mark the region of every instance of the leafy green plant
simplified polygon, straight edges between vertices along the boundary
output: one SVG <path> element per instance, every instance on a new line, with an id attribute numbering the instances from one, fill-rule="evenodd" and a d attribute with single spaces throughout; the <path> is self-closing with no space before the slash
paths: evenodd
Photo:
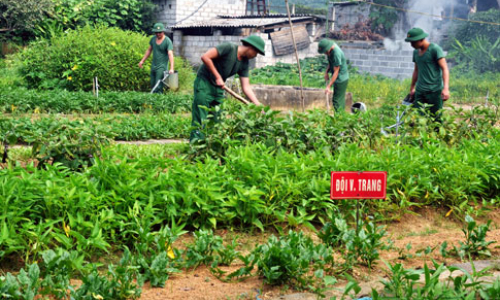
<path id="1" fill-rule="evenodd" d="M 3 298 L 20 299 L 21 299 L 22 295 L 20 291 L 20 286 L 15 276 L 10 273 L 7 273 L 6 276 L 0 276 L 0 294 Z"/>
<path id="2" fill-rule="evenodd" d="M 473 71 L 480 74 L 490 72 L 496 72 L 500 67 L 500 59 L 497 58 L 500 56 L 500 37 L 491 42 L 485 36 L 476 36 L 473 40 L 466 44 L 456 40 L 453 46 L 454 50 L 451 55 L 457 64 L 457 68 L 461 70 Z"/>
<path id="3" fill-rule="evenodd" d="M 412 244 L 410 243 L 408 243 L 405 247 L 401 248 L 399 248 L 398 253 L 398 259 L 405 260 L 408 258 L 412 258 L 413 256 L 414 255 L 410 254 L 410 250 L 412 249 Z"/>
<path id="4" fill-rule="evenodd" d="M 236 249 L 238 245 L 237 240 L 235 237 L 229 245 L 223 245 L 222 247 L 216 248 L 216 252 L 215 263 L 218 265 L 230 266 L 234 260 L 238 257 L 239 257 L 239 253 Z"/>
<path id="5" fill-rule="evenodd" d="M 383 280 L 384 290 L 381 294 L 372 288 L 372 296 L 374 300 L 384 299 L 475 299 L 479 295 L 485 295 L 484 299 L 489 299 L 487 293 L 490 292 L 495 296 L 496 291 L 495 283 L 484 285 L 484 279 L 491 276 L 487 269 L 477 272 L 473 265 L 473 272 L 469 273 L 462 269 L 452 266 L 448 267 L 433 261 L 432 268 L 425 264 L 422 270 L 405 269 L 401 264 L 387 264 L 388 268 L 388 280 Z M 446 272 L 453 273 L 458 270 L 464 275 L 453 277 L 450 274 L 448 280 L 441 280 Z"/>
<path id="6" fill-rule="evenodd" d="M 121 261 L 119 266 L 115 267 L 110 265 L 107 274 L 108 276 L 101 275 L 95 267 L 88 275 L 87 275 L 82 278 L 82 285 L 76 290 L 71 292 L 71 297 L 84 300 L 103 299 L 116 299 L 121 300 L 136 299 L 140 297 L 143 288 L 138 287 L 143 285 L 139 276 L 138 282 L 134 282 L 137 272 L 136 267 L 127 265 L 130 259 L 128 256 L 124 256 Z"/>
<path id="7" fill-rule="evenodd" d="M 163 226 L 159 231 L 155 232 L 152 227 L 156 225 L 157 221 L 154 217 L 154 212 L 149 205 L 142 212 L 139 218 L 139 211 L 134 217 L 134 221 L 127 227 L 133 227 L 126 231 L 137 237 L 134 243 L 134 250 L 133 261 L 139 268 L 139 273 L 142 274 L 144 281 L 150 281 L 151 285 L 157 287 L 163 287 L 171 274 L 179 272 L 181 252 L 174 248 L 173 243 L 182 235 L 187 232 L 183 230 L 183 225 L 177 227 L 174 222 L 171 229 L 169 226 Z M 129 251 L 127 247 L 125 251 Z"/>
<path id="8" fill-rule="evenodd" d="M 487 256 L 491 256 L 491 251 L 487 248 L 496 241 L 486 241 L 486 237 L 487 233 L 490 229 L 491 219 L 486 224 L 478 225 L 474 219 L 470 216 L 466 214 L 465 221 L 465 225 L 462 231 L 465 236 L 465 242 L 459 241 L 460 246 L 458 247 L 455 246 L 453 250 L 457 254 L 463 259 L 467 257 Z"/>
<path id="9" fill-rule="evenodd" d="M 20 271 L 17 277 L 13 276 L 10 272 L 5 277 L 0 277 L 0 296 L 5 299 L 24 300 L 34 300 L 38 293 L 41 284 L 40 271 L 37 263 L 27 266 L 27 272 L 23 267 Z"/>
<path id="10" fill-rule="evenodd" d="M 214 236 L 213 232 L 210 230 L 200 230 L 194 233 L 195 240 L 193 244 L 188 247 L 185 254 L 186 258 L 185 266 L 189 268 L 194 267 L 195 268 L 202 264 L 209 266 L 217 263 L 215 254 L 217 250 L 222 248 L 222 238 L 218 236 Z"/>
<path id="11" fill-rule="evenodd" d="M 318 234 L 318 236 L 326 244 L 335 247 L 340 247 L 348 268 L 353 263 L 359 259 L 370 268 L 380 256 L 379 250 L 388 248 L 381 239 L 387 234 L 383 226 L 377 226 L 371 222 L 360 222 L 358 231 L 349 227 L 345 219 L 340 215 L 332 214 L 331 221 L 325 224 Z"/>
<path id="12" fill-rule="evenodd" d="M 112 113 L 146 113 L 150 112 L 161 113 L 176 113 L 189 111 L 192 100 L 192 96 L 188 94 L 173 93 L 159 94 L 154 94 L 135 92 L 115 92 L 109 91 L 99 93 L 99 98 L 89 92 L 70 92 L 66 90 L 52 90 L 48 91 L 20 88 L 5 87 L 1 88 L 0 97 L 0 111 L 7 113 L 21 113 L 28 112 L 36 114 L 51 113 L 91 113 L 95 114 Z"/>
<path id="13" fill-rule="evenodd" d="M 491 284 L 487 285 L 482 289 L 478 292 L 482 298 L 483 299 L 487 300 L 491 300 L 500 298 L 500 278 L 496 278 Z"/>
<path id="14" fill-rule="evenodd" d="M 270 237 L 267 243 L 256 248 L 252 253 L 256 258 L 256 264 L 258 268 L 258 274 L 264 278 L 264 282 L 271 285 L 288 284 L 300 289 L 308 288 L 312 288 L 314 284 L 314 276 L 310 276 L 309 271 L 328 270 L 334 265 L 332 250 L 321 244 L 315 246 L 310 238 L 305 236 L 302 232 L 298 233 L 291 231 L 287 235 L 279 238 L 274 236 Z M 322 271 L 314 274 L 322 279 L 324 275 Z"/>
<path id="15" fill-rule="evenodd" d="M 95 159 L 99 157 L 101 148 L 109 143 L 109 134 L 101 133 L 105 131 L 101 128 L 95 128 L 83 126 L 51 126 L 46 132 L 26 132 L 27 136 L 26 141 L 32 144 L 32 157 L 39 161 L 39 166 L 43 166 L 47 163 L 59 163 L 73 170 L 78 170 L 93 164 Z"/>
<path id="16" fill-rule="evenodd" d="M 88 137 L 81 137 L 81 140 L 93 142 L 97 140 L 91 137 L 95 135 L 108 139 L 123 140 L 131 141 L 136 140 L 170 138 L 184 138 L 189 136 L 190 121 L 187 117 L 180 116 L 147 114 L 139 115 L 102 115 L 88 116 L 84 118 L 75 115 L 72 120 L 65 117 L 60 118 L 51 116 L 47 117 L 33 118 L 24 117 L 14 118 L 0 118 L 0 138 L 5 143 L 10 145 L 18 143 L 48 143 L 66 138 L 57 134 L 66 132 L 71 133 L 80 132 L 88 134 Z M 69 136 L 67 144 L 76 139 L 74 136 Z"/>
<path id="17" fill-rule="evenodd" d="M 345 218 L 339 217 L 334 217 L 332 213 L 330 221 L 326 223 L 318 233 L 318 237 L 327 245 L 333 247 L 337 247 L 341 245 L 346 241 L 348 241 L 351 237 L 355 235 L 354 230 L 355 229 L 349 228 Z"/>
<path id="18" fill-rule="evenodd" d="M 354 240 L 353 245 L 356 253 L 365 265 L 367 265 L 370 269 L 373 265 L 380 257 L 379 250 L 389 248 L 382 239 L 386 235 L 385 226 L 377 226 L 371 222 L 367 222 L 364 226 L 359 232 Z"/>
<path id="19" fill-rule="evenodd" d="M 43 263 L 41 272 L 41 276 L 43 279 L 40 292 L 43 295 L 51 295 L 59 299 L 64 299 L 68 294 L 68 290 L 70 291 L 74 290 L 70 283 L 70 281 L 76 273 L 84 270 L 83 261 L 83 255 L 80 255 L 78 252 L 74 251 L 69 252 L 60 248 L 55 250 L 50 249 L 42 253 Z"/>

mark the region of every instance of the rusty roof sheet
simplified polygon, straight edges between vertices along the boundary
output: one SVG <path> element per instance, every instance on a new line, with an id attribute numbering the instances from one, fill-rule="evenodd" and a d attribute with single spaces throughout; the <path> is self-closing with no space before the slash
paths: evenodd
<path id="1" fill-rule="evenodd" d="M 198 22 L 184 22 L 180 24 L 170 27 L 173 29 L 198 28 L 207 27 L 223 27 L 230 28 L 228 27 L 239 28 L 255 28 L 274 25 L 285 23 L 288 23 L 288 17 L 281 15 L 271 15 L 266 17 L 254 16 L 220 16 L 216 18 Z M 315 16 L 305 15 L 301 15 L 297 16 L 292 16 L 292 22 L 296 22 L 309 20 L 313 20 Z"/>

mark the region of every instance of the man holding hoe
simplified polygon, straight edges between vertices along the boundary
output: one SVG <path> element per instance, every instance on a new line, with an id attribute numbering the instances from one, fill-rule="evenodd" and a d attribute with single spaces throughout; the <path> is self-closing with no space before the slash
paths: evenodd
<path id="1" fill-rule="evenodd" d="M 240 75 L 239 76 L 243 92 L 247 96 L 250 101 L 256 105 L 261 105 L 251 88 L 249 77 L 249 61 L 257 56 L 257 54 L 265 55 L 265 43 L 263 39 L 258 36 L 252 35 L 241 40 L 243 45 L 228 43 L 223 43 L 215 47 L 208 50 L 201 58 L 203 64 L 199 69 L 194 84 L 194 99 L 192 107 L 192 126 L 197 128 L 191 132 L 190 139 L 191 142 L 197 139 L 203 139 L 203 135 L 199 130 L 209 113 L 205 108 L 211 108 L 221 104 L 224 97 L 225 83 L 226 79 L 236 74 Z"/>
<path id="2" fill-rule="evenodd" d="M 318 45 L 318 52 L 327 56 L 329 64 L 325 74 L 325 80 L 327 84 L 325 91 L 326 94 L 331 94 L 332 85 L 334 89 L 333 94 L 333 104 L 335 112 L 344 111 L 345 109 L 345 96 L 348 84 L 349 75 L 347 65 L 346 59 L 343 52 L 335 42 L 329 39 L 322 39 Z M 331 72 L 331 79 L 330 75 Z"/>
<path id="3" fill-rule="evenodd" d="M 443 101 L 448 100 L 450 96 L 449 89 L 449 72 L 444 53 L 441 47 L 436 44 L 432 43 L 425 39 L 429 35 L 419 28 L 412 28 L 407 35 L 406 42 L 410 42 L 412 47 L 415 49 L 413 55 L 413 61 L 415 65 L 410 90 L 410 97 L 414 98 L 414 107 L 419 108 L 426 104 L 431 105 L 429 109 L 436 121 L 440 122 L 440 111 L 443 106 Z"/>
<path id="4" fill-rule="evenodd" d="M 165 36 L 165 26 L 161 23 L 155 23 L 152 31 L 155 33 L 155 37 L 152 37 L 150 41 L 150 45 L 139 64 L 139 68 L 142 68 L 144 63 L 149 56 L 153 53 L 153 59 L 151 67 L 151 79 L 150 81 L 152 90 L 158 83 L 156 89 L 152 92 L 157 93 L 163 93 L 163 84 L 162 80 L 167 69 L 169 62 L 170 64 L 169 74 L 174 73 L 174 64 L 173 45 L 171 40 Z"/>

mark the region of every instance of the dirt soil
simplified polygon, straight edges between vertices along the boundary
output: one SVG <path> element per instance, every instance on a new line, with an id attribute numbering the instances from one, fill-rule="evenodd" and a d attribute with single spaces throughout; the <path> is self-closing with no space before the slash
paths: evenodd
<path id="1" fill-rule="evenodd" d="M 448 242 L 448 249 L 465 239 L 462 230 L 462 223 L 447 215 L 447 211 L 439 210 L 432 208 L 427 208 L 414 213 L 405 215 L 398 221 L 386 223 L 387 231 L 386 241 L 393 244 L 392 249 L 381 251 L 381 257 L 372 270 L 362 266 L 356 267 L 350 274 L 357 280 L 360 285 L 367 287 L 366 294 L 370 292 L 371 287 L 381 288 L 380 280 L 386 277 L 386 267 L 384 262 L 393 264 L 400 263 L 406 268 L 422 269 L 425 263 L 432 265 L 432 259 L 447 265 L 462 263 L 458 258 L 441 257 L 439 249 L 444 240 Z M 241 281 L 223 282 L 213 275 L 208 268 L 203 266 L 193 270 L 188 270 L 170 277 L 167 281 L 164 288 L 153 288 L 147 283 L 143 288 L 141 300 L 162 300 L 167 299 L 186 300 L 239 299 L 274 300 L 281 296 L 301 293 L 292 286 L 273 286 L 264 285 L 262 279 L 254 276 Z M 271 234 L 277 234 L 270 231 L 263 233 L 257 231 L 252 233 L 233 232 L 226 230 L 217 230 L 216 235 L 221 236 L 225 242 L 231 242 L 235 237 L 240 244 L 239 251 L 246 255 L 259 244 L 265 243 Z M 479 224 L 483 224 L 488 220 L 492 220 L 486 241 L 496 241 L 490 247 L 492 254 L 491 260 L 500 260 L 500 209 L 496 209 L 481 217 L 474 217 Z M 17 272 L 24 264 L 20 258 L 14 259 L 0 267 L 5 272 Z M 338 283 L 331 291 L 325 293 L 331 295 L 340 295 L 348 281 L 337 275 Z M 191 234 L 186 234 L 177 241 L 174 246 L 182 250 L 194 241 Z M 221 268 L 229 273 L 242 267 L 243 263 L 235 262 L 229 267 Z M 305 227 L 298 229 L 311 236 L 315 242 L 321 242 L 313 231 Z M 102 257 L 99 261 L 103 263 L 119 259 L 111 257 Z M 430 255 L 422 254 L 427 247 L 436 248 Z M 77 280 L 72 280 L 73 285 L 77 286 L 82 283 Z M 405 247 L 411 242 L 412 248 L 408 251 Z M 311 299 L 304 297 L 299 295 L 297 299 Z M 415 252 L 422 252 L 418 256 Z"/>
<path id="2" fill-rule="evenodd" d="M 443 258 L 439 253 L 439 247 L 444 241 L 448 241 L 448 248 L 465 239 L 461 230 L 462 224 L 450 216 L 446 217 L 446 211 L 437 211 L 433 209 L 426 209 L 414 214 L 406 214 L 401 221 L 387 224 L 387 241 L 391 240 L 393 244 L 393 249 L 381 252 L 381 259 L 372 271 L 363 267 L 356 268 L 352 275 L 360 282 L 373 282 L 385 276 L 385 265 L 383 261 L 391 263 L 401 263 L 407 268 L 422 268 L 425 263 L 432 264 L 431 259 L 450 265 L 461 262 L 458 258 Z M 199 267 L 198 269 L 173 276 L 167 282 L 165 288 L 152 288 L 146 285 L 140 300 L 179 299 L 270 299 L 280 296 L 299 292 L 290 287 L 272 287 L 263 285 L 261 278 L 253 277 L 240 282 L 225 283 L 217 279 L 206 267 Z M 489 247 L 492 249 L 492 258 L 500 259 L 500 209 L 489 213 L 486 217 L 476 219 L 481 223 L 488 219 L 493 220 L 486 240 L 497 241 Z M 264 243 L 270 234 L 250 234 L 238 233 L 238 240 L 242 245 L 242 252 L 250 251 L 256 244 Z M 416 256 L 416 251 L 425 249 L 429 246 L 437 248 L 429 255 Z M 236 234 L 218 230 L 217 234 L 222 236 L 225 241 L 230 241 Z M 340 280 L 336 288 L 341 288 L 346 284 L 345 280 Z M 181 243 L 186 244 L 191 242 L 191 237 L 186 237 Z M 235 270 L 242 265 L 233 264 L 230 270 Z M 413 248 L 407 252 L 406 247 L 410 242 Z M 399 258 L 401 253 L 407 255 L 404 259 Z M 311 230 L 303 229 L 305 231 L 312 234 Z"/>

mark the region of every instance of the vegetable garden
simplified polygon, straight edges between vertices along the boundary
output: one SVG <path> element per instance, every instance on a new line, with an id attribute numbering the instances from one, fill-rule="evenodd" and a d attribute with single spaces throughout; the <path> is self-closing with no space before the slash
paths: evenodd
<path id="1" fill-rule="evenodd" d="M 452 101 L 474 105 L 472 110 L 451 107 L 444 115 L 442 123 L 434 124 L 431 118 L 412 110 L 398 133 L 381 134 L 381 129 L 394 123 L 397 104 L 407 92 L 410 82 L 355 74 L 349 88 L 355 98 L 370 105 L 367 113 L 330 115 L 318 110 L 302 113 L 273 111 L 269 108 L 244 107 L 227 99 L 224 105 L 220 124 L 209 120 L 203 130 L 207 138 L 195 144 L 123 145 L 114 142 L 153 139 L 185 139 L 189 136 L 191 93 L 146 94 L 141 86 L 130 88 L 141 92 L 120 91 L 120 77 L 97 97 L 86 89 L 85 76 L 64 73 L 82 63 L 64 62 L 65 70 L 36 71 L 35 58 L 44 56 L 33 48 L 8 59 L 0 74 L 0 132 L 4 160 L 0 174 L 0 296 L 6 299 L 138 299 L 150 289 L 165 287 L 183 275 L 204 270 L 218 282 L 235 284 L 258 277 L 260 290 L 247 294 L 227 294 L 230 299 L 268 298 L 265 291 L 307 291 L 334 298 L 355 299 L 363 282 L 383 272 L 387 273 L 382 288 L 365 293 L 374 299 L 499 299 L 500 280 L 485 281 L 495 269 L 467 272 L 451 281 L 440 281 L 439 276 L 458 269 L 449 264 L 499 256 L 498 225 L 487 220 L 498 217 L 500 186 L 500 148 L 498 74 L 477 75 L 482 82 L 472 87 L 465 79 L 452 79 Z M 362 201 L 360 222 L 356 225 L 355 202 L 329 200 L 330 171 L 384 170 L 388 172 L 387 200 L 381 201 Z M 418 249 L 409 244 L 401 245 L 391 226 L 430 209 L 464 233 Z M 292 66 L 279 65 L 252 71 L 252 83 L 296 84 Z M 321 87 L 324 67 L 320 59 L 309 59 L 304 62 L 306 86 Z M 489 106 L 477 106 L 489 90 Z M 140 60 L 131 48 L 125 60 Z M 114 47 L 110 36 L 102 47 Z M 192 71 L 184 66 L 187 77 L 192 79 Z M 83 28 L 83 34 L 91 35 L 89 28 Z M 58 45 L 55 40 L 43 46 Z M 89 62 L 88 71 L 97 67 Z"/>

